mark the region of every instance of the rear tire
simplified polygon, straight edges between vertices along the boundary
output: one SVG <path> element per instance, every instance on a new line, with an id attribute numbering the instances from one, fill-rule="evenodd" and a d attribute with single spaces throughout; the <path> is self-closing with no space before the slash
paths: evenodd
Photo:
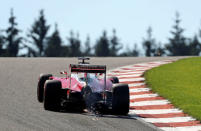
<path id="1" fill-rule="evenodd" d="M 119 81 L 118 77 L 110 77 L 109 79 L 111 80 L 113 84 L 115 84 L 119 83 Z"/>
<path id="2" fill-rule="evenodd" d="M 44 87 L 45 81 L 49 79 L 49 77 L 52 77 L 52 74 L 40 74 L 40 75 L 37 88 L 37 97 L 38 101 L 42 103 L 43 101 Z"/>
<path id="3" fill-rule="evenodd" d="M 44 95 L 44 109 L 47 110 L 55 111 L 59 111 L 61 106 L 61 88 L 62 86 L 60 81 L 56 80 L 48 80 L 45 82 Z"/>
<path id="4" fill-rule="evenodd" d="M 127 115 L 129 111 L 129 88 L 127 84 L 117 84 L 119 85 L 115 85 L 113 88 L 113 92 L 112 105 L 112 112 L 117 115 Z"/>

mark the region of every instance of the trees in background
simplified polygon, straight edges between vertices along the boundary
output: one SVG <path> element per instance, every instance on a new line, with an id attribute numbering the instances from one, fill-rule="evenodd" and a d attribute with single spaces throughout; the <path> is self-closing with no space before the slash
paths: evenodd
<path id="1" fill-rule="evenodd" d="M 161 43 L 158 43 L 158 45 L 156 45 L 154 53 L 154 56 L 161 56 L 165 55 L 165 48 L 162 47 Z"/>
<path id="2" fill-rule="evenodd" d="M 137 56 L 142 55 L 136 43 L 127 47 L 127 48 L 122 51 L 123 47 L 121 42 L 117 34 L 115 29 L 113 29 L 111 37 L 107 35 L 107 31 L 104 30 L 100 36 L 95 43 L 92 43 L 89 36 L 87 36 L 86 40 L 83 44 L 79 38 L 79 32 L 75 35 L 72 30 L 67 38 L 67 41 L 62 41 L 57 25 L 55 25 L 55 29 L 52 34 L 49 35 L 50 25 L 48 25 L 43 10 L 40 9 L 39 16 L 28 31 L 27 37 L 21 37 L 20 34 L 21 30 L 18 29 L 17 26 L 16 18 L 12 9 L 11 9 L 8 28 L 0 30 L 0 56 L 5 56 L 14 57 L 18 56 L 35 57 L 66 57 L 89 56 L 99 56 L 103 57 L 108 56 Z M 153 56 L 159 56 L 168 55 L 172 56 L 195 55 L 200 55 L 201 49 L 201 29 L 199 30 L 199 34 L 195 34 L 193 38 L 188 38 L 183 34 L 184 30 L 181 26 L 181 21 L 179 13 L 176 13 L 173 27 L 171 31 L 171 36 L 168 40 L 168 43 L 164 44 L 156 41 L 152 35 L 152 29 L 150 26 L 147 30 L 147 35 L 142 42 L 142 46 L 145 52 L 144 54 L 148 57 Z M 18 52 L 23 49 L 22 53 Z"/>
<path id="3" fill-rule="evenodd" d="M 150 26 L 147 30 L 147 38 L 143 39 L 143 42 L 142 42 L 144 50 L 145 50 L 145 56 L 150 57 L 150 56 L 154 56 L 155 50 L 155 45 L 156 47 L 155 40 L 156 39 L 152 38 L 152 29 Z"/>
<path id="4" fill-rule="evenodd" d="M 70 57 L 74 57 L 81 56 L 82 55 L 81 50 L 81 41 L 79 39 L 79 34 L 77 34 L 76 38 L 73 31 L 70 32 L 70 37 L 67 38 L 69 45 L 69 52 L 68 53 Z"/>
<path id="5" fill-rule="evenodd" d="M 29 31 L 28 37 L 31 39 L 30 41 L 32 45 L 28 47 L 29 53 L 30 55 L 35 57 L 37 56 L 42 57 L 40 56 L 44 56 L 45 51 L 46 43 L 47 34 L 50 28 L 50 25 L 47 25 L 47 23 L 44 15 L 44 11 L 42 9 L 40 12 L 39 18 L 35 20 L 35 21 L 30 30 Z M 33 47 L 34 45 L 35 47 L 35 48 Z"/>
<path id="6" fill-rule="evenodd" d="M 55 30 L 50 37 L 47 38 L 47 46 L 45 47 L 45 51 L 43 52 L 45 52 L 44 56 L 51 57 L 61 57 L 65 55 L 65 53 L 62 46 L 62 40 L 60 36 L 60 34 L 58 30 L 57 23 L 55 26 Z M 67 50 L 66 51 L 67 53 Z"/>
<path id="7" fill-rule="evenodd" d="M 110 56 L 118 56 L 118 53 L 119 51 L 122 47 L 119 41 L 119 39 L 116 35 L 116 31 L 117 30 L 113 29 L 113 35 L 110 41 L 110 47 L 111 45 L 110 50 Z"/>
<path id="8" fill-rule="evenodd" d="M 192 40 L 190 38 L 189 51 L 189 55 L 196 56 L 198 56 L 200 54 L 201 50 L 201 44 L 198 39 L 197 35 L 196 34 Z"/>
<path id="9" fill-rule="evenodd" d="M 2 31 L 0 29 L 0 56 L 3 56 L 5 53 L 5 49 L 4 51 L 3 47 L 5 43 L 5 38 L 3 34 L 1 33 Z"/>
<path id="10" fill-rule="evenodd" d="M 129 57 L 134 56 L 135 57 L 139 56 L 140 52 L 138 48 L 136 42 L 133 46 L 133 49 L 129 49 L 131 48 L 127 46 L 126 50 L 119 55 L 119 56 L 124 57 L 128 56 Z"/>
<path id="11" fill-rule="evenodd" d="M 132 52 L 131 51 L 131 56 L 135 56 L 135 57 L 139 56 L 139 50 L 136 43 L 134 44 L 134 48 Z"/>
<path id="12" fill-rule="evenodd" d="M 186 42 L 187 38 L 183 35 L 184 30 L 181 26 L 180 28 L 180 23 L 181 21 L 179 13 L 177 11 L 175 21 L 175 25 L 173 26 L 173 30 L 171 32 L 172 36 L 173 37 L 169 38 L 169 42 L 170 43 L 166 44 L 166 48 L 168 51 L 168 55 L 173 56 L 180 56 L 187 55 L 189 54 L 188 47 L 186 43 L 187 41 Z"/>
<path id="13" fill-rule="evenodd" d="M 90 44 L 90 38 L 91 37 L 87 36 L 85 44 L 85 48 L 83 49 L 85 49 L 83 55 L 86 56 L 91 56 L 92 54 L 91 49 L 92 51 L 91 45 L 90 47 L 91 42 Z"/>
<path id="14" fill-rule="evenodd" d="M 18 55 L 20 44 L 22 40 L 22 36 L 21 38 L 19 35 L 20 30 L 17 27 L 16 17 L 14 16 L 13 9 L 11 9 L 9 21 L 9 26 L 5 31 L 5 35 L 6 33 L 5 37 L 2 37 L 1 35 L 1 43 L 4 42 L 5 42 L 6 49 L 3 56 L 14 57 L 16 57 Z M 3 45 L 2 43 L 1 45 Z"/>
<path id="15" fill-rule="evenodd" d="M 109 40 L 107 36 L 107 32 L 105 31 L 103 31 L 103 33 L 101 37 L 97 40 L 95 47 L 95 56 L 109 56 L 110 54 L 109 44 Z"/>
<path id="16" fill-rule="evenodd" d="M 166 48 L 168 51 L 168 55 L 173 56 L 180 56 L 195 55 L 199 55 L 199 54 L 201 50 L 201 45 L 196 35 L 195 35 L 193 39 L 190 39 L 184 36 L 183 34 L 184 30 L 180 25 L 181 21 L 180 16 L 178 12 L 176 12 L 175 25 L 173 26 L 173 30 L 171 32 L 172 36 L 173 37 L 169 38 L 169 42 L 170 43 L 166 44 Z"/>
<path id="17" fill-rule="evenodd" d="M 105 32 L 104 30 L 103 33 L 101 37 L 97 40 L 95 47 L 95 55 L 98 56 L 111 56 L 116 57 L 114 56 L 119 56 L 119 51 L 122 47 L 121 42 L 120 44 L 120 39 L 118 38 L 116 34 L 116 30 L 114 28 L 112 32 L 113 33 L 112 37 L 108 37 L 107 34 L 106 30 Z"/>

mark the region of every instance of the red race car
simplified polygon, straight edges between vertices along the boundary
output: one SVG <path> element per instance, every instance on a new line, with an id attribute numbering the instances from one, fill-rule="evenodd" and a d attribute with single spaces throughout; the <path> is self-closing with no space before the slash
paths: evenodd
<path id="1" fill-rule="evenodd" d="M 129 110 L 129 89 L 127 84 L 119 84 L 119 81 L 117 77 L 112 77 L 106 78 L 106 65 L 90 65 L 84 61 L 89 60 L 89 58 L 82 58 L 77 58 L 83 61 L 78 64 L 70 64 L 69 69 L 69 75 L 66 71 L 60 72 L 66 76 L 62 77 L 56 77 L 50 74 L 41 74 L 39 78 L 37 90 L 37 95 L 38 101 L 44 103 L 44 109 L 46 110 L 59 111 L 63 110 L 76 111 L 82 111 L 86 109 L 91 112 L 105 114 L 111 114 L 126 115 Z"/>

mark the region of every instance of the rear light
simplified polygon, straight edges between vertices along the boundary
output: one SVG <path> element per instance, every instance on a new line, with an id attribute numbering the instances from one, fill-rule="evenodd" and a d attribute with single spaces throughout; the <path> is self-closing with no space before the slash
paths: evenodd
<path id="1" fill-rule="evenodd" d="M 53 80 L 53 77 L 49 77 L 49 80 Z"/>

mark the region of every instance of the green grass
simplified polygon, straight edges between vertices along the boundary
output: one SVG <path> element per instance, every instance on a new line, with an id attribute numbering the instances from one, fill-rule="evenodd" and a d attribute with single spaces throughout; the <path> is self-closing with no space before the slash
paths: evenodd
<path id="1" fill-rule="evenodd" d="M 173 63 L 164 65 L 156 68 L 154 68 L 145 73 L 146 81 L 149 87 L 155 92 L 167 99 L 178 108 L 182 109 L 185 113 L 187 113 L 197 119 L 201 121 L 201 57 L 195 57 L 193 58 L 189 58 L 180 60 Z"/>

